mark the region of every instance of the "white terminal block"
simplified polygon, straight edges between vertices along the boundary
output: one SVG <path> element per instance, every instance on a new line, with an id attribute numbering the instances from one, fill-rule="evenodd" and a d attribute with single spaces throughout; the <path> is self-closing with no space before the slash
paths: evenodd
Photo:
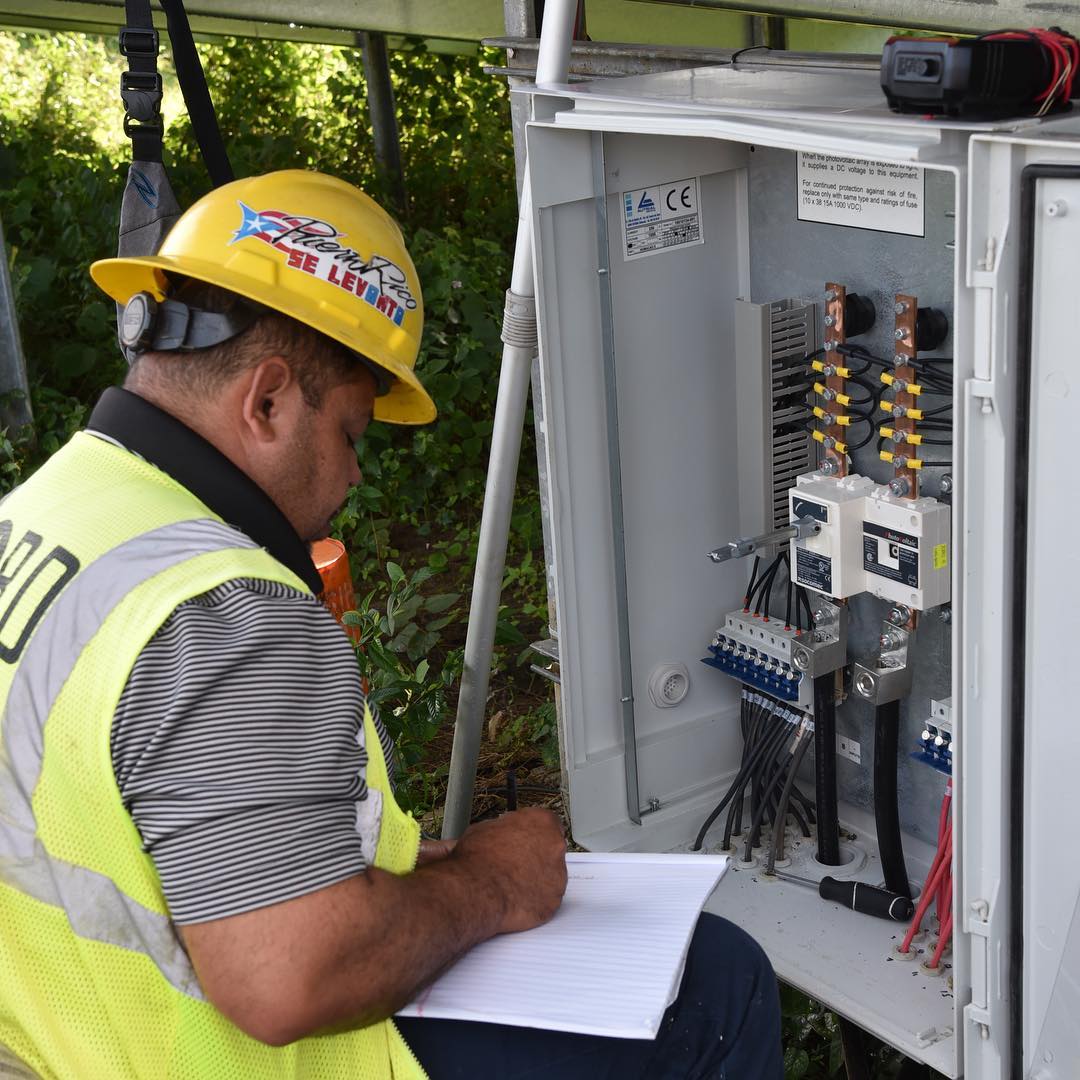
<path id="1" fill-rule="evenodd" d="M 905 605 L 913 610 L 924 611 L 949 602 L 951 574 L 951 510 L 948 505 L 930 497 L 909 499 L 893 495 L 886 486 L 875 487 L 865 500 L 862 547 L 866 591 L 881 598 Z"/>
<path id="2" fill-rule="evenodd" d="M 790 559 L 795 583 L 835 599 L 842 599 L 865 591 L 865 572 L 863 566 L 863 523 L 865 498 L 876 486 L 871 479 L 858 475 L 836 478 L 811 473 L 798 476 L 795 487 L 789 490 L 789 514 L 792 522 L 811 516 L 822 524 L 819 535 L 791 541 Z"/>

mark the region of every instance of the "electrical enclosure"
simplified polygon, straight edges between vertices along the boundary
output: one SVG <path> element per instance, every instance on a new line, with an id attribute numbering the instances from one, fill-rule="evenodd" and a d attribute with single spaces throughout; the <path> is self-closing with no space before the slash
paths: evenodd
<path id="1" fill-rule="evenodd" d="M 721 542 L 774 529 L 794 501 L 839 485 L 820 474 L 804 435 L 777 441 L 778 365 L 822 341 L 826 282 L 839 282 L 874 304 L 876 323 L 858 339 L 876 354 L 892 358 L 895 297 L 904 294 L 947 314 L 951 331 L 936 355 L 952 359 L 952 448 L 929 447 L 916 504 L 881 491 L 895 471 L 869 446 L 851 452 L 852 517 L 803 547 L 842 551 L 843 587 L 808 585 L 847 600 L 847 665 L 873 657 L 891 605 L 921 609 L 908 652 L 911 684 L 900 705 L 898 801 L 908 875 L 921 884 L 934 854 L 947 763 L 952 760 L 954 946 L 944 975 L 893 954 L 904 927 L 853 913 L 736 862 L 708 905 L 749 930 L 767 950 L 779 975 L 947 1077 L 1080 1076 L 1077 986 L 1080 979 L 1080 852 L 1049 819 L 1074 781 L 1080 734 L 1067 701 L 1077 579 L 1071 443 L 1077 369 L 1074 289 L 1080 267 L 1080 120 L 1068 118 L 971 124 L 890 115 L 874 74 L 735 66 L 531 89 L 533 119 L 527 130 L 540 346 L 540 448 L 561 681 L 560 742 L 574 838 L 587 849 L 684 850 L 741 765 L 740 682 L 701 660 L 728 613 L 742 610 L 750 559 L 713 564 L 703 556 Z M 838 708 L 841 876 L 880 883 L 871 776 L 872 712 L 847 679 Z M 921 538 L 906 578 L 891 531 Z M 793 835 L 794 872 L 813 872 L 813 845 Z M 933 754 L 942 701 L 948 703 L 948 754 Z M 656 694 L 672 669 L 680 671 L 677 701 Z M 814 771 L 805 767 L 799 781 L 812 792 Z"/>

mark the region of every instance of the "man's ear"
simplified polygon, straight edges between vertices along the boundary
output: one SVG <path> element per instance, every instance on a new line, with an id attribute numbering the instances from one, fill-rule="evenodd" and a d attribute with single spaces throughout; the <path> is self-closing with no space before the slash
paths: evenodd
<path id="1" fill-rule="evenodd" d="M 271 442 L 280 436 L 283 424 L 290 425 L 295 411 L 302 400 L 299 385 L 287 361 L 282 356 L 271 356 L 246 371 L 241 404 L 243 429 L 248 436 L 261 443 Z"/>

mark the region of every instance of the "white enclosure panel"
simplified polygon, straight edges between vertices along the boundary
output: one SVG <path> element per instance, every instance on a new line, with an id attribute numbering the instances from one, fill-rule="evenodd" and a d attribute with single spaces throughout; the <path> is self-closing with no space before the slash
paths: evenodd
<path id="1" fill-rule="evenodd" d="M 1080 724 L 1076 723 L 1075 668 L 1080 626 L 1080 546 L 1078 542 L 1077 425 L 1080 406 L 1080 348 L 1077 335 L 1077 286 L 1080 249 L 1080 175 L 1073 179 L 1048 178 L 1037 181 L 1035 203 L 1030 434 L 1030 502 L 1028 536 L 1027 685 L 1027 756 L 1025 854 L 1025 1043 L 1029 1062 L 1039 1039 L 1055 982 L 1080 979 L 1080 971 L 1061 972 L 1063 953 L 1080 895 L 1080 846 L 1075 842 L 1068 811 L 1080 761 Z M 1044 1050 L 1054 1059 L 1048 1076 L 1080 1076 L 1080 1058 L 1068 1059 L 1049 1034 Z M 1075 1031 L 1069 1029 L 1058 1035 L 1074 1042 Z M 1080 1021 L 1074 1014 L 1071 1028 Z"/>

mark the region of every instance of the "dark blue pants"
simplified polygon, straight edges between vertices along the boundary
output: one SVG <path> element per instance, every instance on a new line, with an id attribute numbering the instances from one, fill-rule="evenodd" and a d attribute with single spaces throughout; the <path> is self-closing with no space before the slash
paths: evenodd
<path id="1" fill-rule="evenodd" d="M 620 1039 L 491 1024 L 431 1019 L 395 1019 L 396 1024 L 432 1080 L 713 1080 L 783 1080 L 778 989 L 770 963 L 757 943 L 734 924 L 715 916 L 702 915 L 694 932 L 678 999 L 668 1008 L 655 1041 Z"/>

